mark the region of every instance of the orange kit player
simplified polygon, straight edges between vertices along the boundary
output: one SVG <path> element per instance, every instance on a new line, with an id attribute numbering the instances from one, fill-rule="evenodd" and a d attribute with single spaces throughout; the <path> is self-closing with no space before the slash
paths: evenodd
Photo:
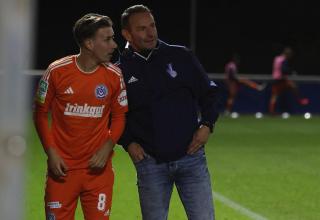
<path id="1" fill-rule="evenodd" d="M 73 220 L 78 198 L 80 199 L 84 215 L 86 220 L 105 220 L 109 219 L 112 197 L 114 178 L 111 161 L 114 146 L 123 131 L 125 123 L 125 113 L 127 109 L 127 102 L 125 86 L 122 79 L 121 70 L 109 63 L 112 54 L 117 47 L 113 39 L 114 35 L 111 21 L 109 17 L 96 14 L 87 14 L 76 22 L 73 30 L 74 36 L 80 48 L 80 54 L 66 57 L 52 63 L 40 80 L 36 96 L 34 116 L 35 125 L 45 151 L 48 157 L 48 172 L 45 193 L 45 203 L 46 219 L 53 220 Z M 51 113 L 51 124 L 48 117 Z"/>

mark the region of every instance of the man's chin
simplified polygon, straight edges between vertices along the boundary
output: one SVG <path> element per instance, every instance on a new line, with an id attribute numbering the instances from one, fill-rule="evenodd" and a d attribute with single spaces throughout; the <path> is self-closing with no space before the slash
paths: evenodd
<path id="1" fill-rule="evenodd" d="M 146 42 L 145 49 L 151 50 L 155 48 L 156 48 L 157 42 L 157 41 L 153 42 L 147 43 Z"/>
<path id="2" fill-rule="evenodd" d="M 144 50 L 152 50 L 156 47 L 156 43 L 155 45 L 149 45 L 144 48 Z"/>

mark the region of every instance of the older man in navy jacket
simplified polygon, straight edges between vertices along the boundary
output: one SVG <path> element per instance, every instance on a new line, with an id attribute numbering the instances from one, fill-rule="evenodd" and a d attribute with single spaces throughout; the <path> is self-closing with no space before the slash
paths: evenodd
<path id="1" fill-rule="evenodd" d="M 120 143 L 128 152 L 135 165 L 137 172 L 139 194 L 143 220 L 163 220 L 167 219 L 170 199 L 174 183 L 176 186 L 187 214 L 189 220 L 214 220 L 214 212 L 210 179 L 205 156 L 204 147 L 218 117 L 217 106 L 217 85 L 208 79 L 205 71 L 195 56 L 185 47 L 167 44 L 158 39 L 156 26 L 152 14 L 148 8 L 142 5 L 135 5 L 125 10 L 122 16 L 122 34 L 128 43 L 126 48 L 120 57 L 119 65 L 122 70 L 125 83 L 127 87 L 129 106 L 126 128 Z"/>

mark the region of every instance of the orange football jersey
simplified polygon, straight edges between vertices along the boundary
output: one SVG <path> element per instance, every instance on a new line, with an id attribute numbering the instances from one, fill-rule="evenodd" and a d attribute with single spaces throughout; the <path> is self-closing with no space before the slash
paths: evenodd
<path id="1" fill-rule="evenodd" d="M 69 169 L 87 168 L 89 160 L 96 151 L 110 138 L 115 144 L 120 136 L 124 128 L 125 120 L 125 113 L 127 110 L 127 99 L 125 87 L 120 69 L 112 64 L 101 64 L 92 73 L 85 73 L 80 70 L 76 63 L 76 55 L 63 58 L 52 63 L 44 74 L 40 80 L 36 96 L 35 103 L 34 118 L 37 130 L 44 148 L 52 147 L 56 149 L 58 154 L 62 157 Z M 49 123 L 48 115 L 49 111 L 51 114 L 51 123 Z"/>

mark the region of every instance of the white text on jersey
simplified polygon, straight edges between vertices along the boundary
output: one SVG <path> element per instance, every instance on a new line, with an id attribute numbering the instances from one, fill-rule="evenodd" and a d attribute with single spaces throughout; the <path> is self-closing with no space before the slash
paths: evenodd
<path id="1" fill-rule="evenodd" d="M 87 117 L 97 118 L 102 117 L 105 106 L 106 105 L 98 106 L 90 106 L 86 103 L 83 105 L 73 104 L 67 103 L 64 113 L 64 115 L 74 116 Z"/>

